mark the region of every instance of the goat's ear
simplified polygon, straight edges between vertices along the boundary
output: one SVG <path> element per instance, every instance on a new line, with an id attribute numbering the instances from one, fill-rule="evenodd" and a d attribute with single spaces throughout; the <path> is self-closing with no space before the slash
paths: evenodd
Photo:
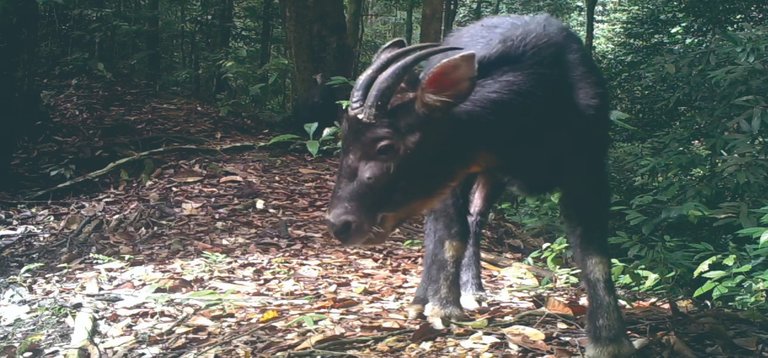
<path id="1" fill-rule="evenodd" d="M 431 69 L 424 77 L 420 85 L 417 93 L 416 108 L 420 113 L 425 113 L 450 109 L 461 103 L 468 98 L 474 89 L 476 72 L 477 68 L 474 52 L 465 52 L 443 60 Z"/>

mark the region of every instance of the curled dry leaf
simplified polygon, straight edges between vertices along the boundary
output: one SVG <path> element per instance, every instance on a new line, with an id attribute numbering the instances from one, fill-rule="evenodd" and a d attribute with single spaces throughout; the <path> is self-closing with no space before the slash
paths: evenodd
<path id="1" fill-rule="evenodd" d="M 538 329 L 526 326 L 518 325 L 513 325 L 502 330 L 506 335 L 511 336 L 525 336 L 532 341 L 543 341 L 546 337 L 546 335 Z"/>
<path id="2" fill-rule="evenodd" d="M 243 182 L 243 178 L 237 175 L 233 175 L 231 176 L 227 176 L 220 178 L 219 183 L 224 183 L 237 182 Z"/>
<path id="3" fill-rule="evenodd" d="M 550 312 L 558 314 L 570 315 L 574 315 L 574 313 L 569 306 L 568 303 L 556 297 L 551 296 L 546 299 L 545 308 Z"/>

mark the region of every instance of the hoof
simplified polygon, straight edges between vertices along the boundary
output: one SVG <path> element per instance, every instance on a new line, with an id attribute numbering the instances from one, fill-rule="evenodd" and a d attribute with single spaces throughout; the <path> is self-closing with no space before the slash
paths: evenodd
<path id="1" fill-rule="evenodd" d="M 486 294 L 483 292 L 467 292 L 462 294 L 460 298 L 460 302 L 463 309 L 468 310 L 476 310 L 482 306 L 487 300 Z"/>
<path id="2" fill-rule="evenodd" d="M 416 303 L 412 303 L 407 307 L 408 319 L 414 320 L 424 318 L 424 314 L 425 308 L 423 304 Z"/>
<path id="3" fill-rule="evenodd" d="M 590 358 L 616 358 L 635 357 L 636 350 L 633 344 L 628 339 L 624 339 L 618 342 L 610 344 L 591 344 L 586 348 L 585 357 Z"/>
<path id="4" fill-rule="evenodd" d="M 425 306 L 424 313 L 428 322 L 436 329 L 444 329 L 453 321 L 466 321 L 469 319 L 460 307 L 452 308 L 454 307 L 439 307 L 431 303 L 430 303 Z"/>

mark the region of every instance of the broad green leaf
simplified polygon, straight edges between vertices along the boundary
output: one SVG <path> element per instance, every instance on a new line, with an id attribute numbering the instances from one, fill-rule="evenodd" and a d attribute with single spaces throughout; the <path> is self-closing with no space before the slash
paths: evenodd
<path id="1" fill-rule="evenodd" d="M 313 139 L 313 136 L 315 132 L 318 127 L 318 122 L 311 122 L 313 123 L 308 123 L 304 124 L 304 129 L 308 135 L 310 139 Z"/>
<path id="2" fill-rule="evenodd" d="M 697 297 L 711 290 L 716 286 L 718 285 L 718 283 L 714 281 L 707 281 L 705 284 L 700 287 L 694 292 L 693 297 Z"/>
<path id="3" fill-rule="evenodd" d="M 302 138 L 297 135 L 291 134 L 284 134 L 273 137 L 267 144 L 268 145 L 269 145 L 282 142 L 294 142 L 301 139 Z"/>
<path id="4" fill-rule="evenodd" d="M 713 279 L 716 279 L 724 276 L 727 275 L 727 272 L 719 270 L 715 270 L 713 271 L 707 272 L 703 274 L 702 273 L 702 277 Z"/>
<path id="5" fill-rule="evenodd" d="M 310 140 L 306 142 L 306 146 L 308 150 L 312 155 L 313 156 L 317 156 L 320 146 L 320 142 L 316 140 Z"/>
<path id="6" fill-rule="evenodd" d="M 711 257 L 700 263 L 694 272 L 693 275 L 694 278 L 698 276 L 700 273 L 709 271 L 709 268 L 710 264 L 716 261 L 718 257 L 718 255 Z"/>

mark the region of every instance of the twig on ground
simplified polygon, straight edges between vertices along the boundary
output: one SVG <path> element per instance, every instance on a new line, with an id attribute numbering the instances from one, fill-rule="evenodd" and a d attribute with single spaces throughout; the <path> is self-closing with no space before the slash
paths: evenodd
<path id="1" fill-rule="evenodd" d="M 134 156 L 123 158 L 109 164 L 105 167 L 99 170 L 83 175 L 50 188 L 33 193 L 24 198 L 28 200 L 36 198 L 73 185 L 86 181 L 95 179 L 108 173 L 115 169 L 136 161 L 141 160 L 154 155 L 187 151 L 210 152 L 221 152 L 229 150 L 249 148 L 259 148 L 264 144 L 246 142 L 213 147 L 209 147 L 188 145 L 165 147 L 146 151 L 138 153 Z"/>

